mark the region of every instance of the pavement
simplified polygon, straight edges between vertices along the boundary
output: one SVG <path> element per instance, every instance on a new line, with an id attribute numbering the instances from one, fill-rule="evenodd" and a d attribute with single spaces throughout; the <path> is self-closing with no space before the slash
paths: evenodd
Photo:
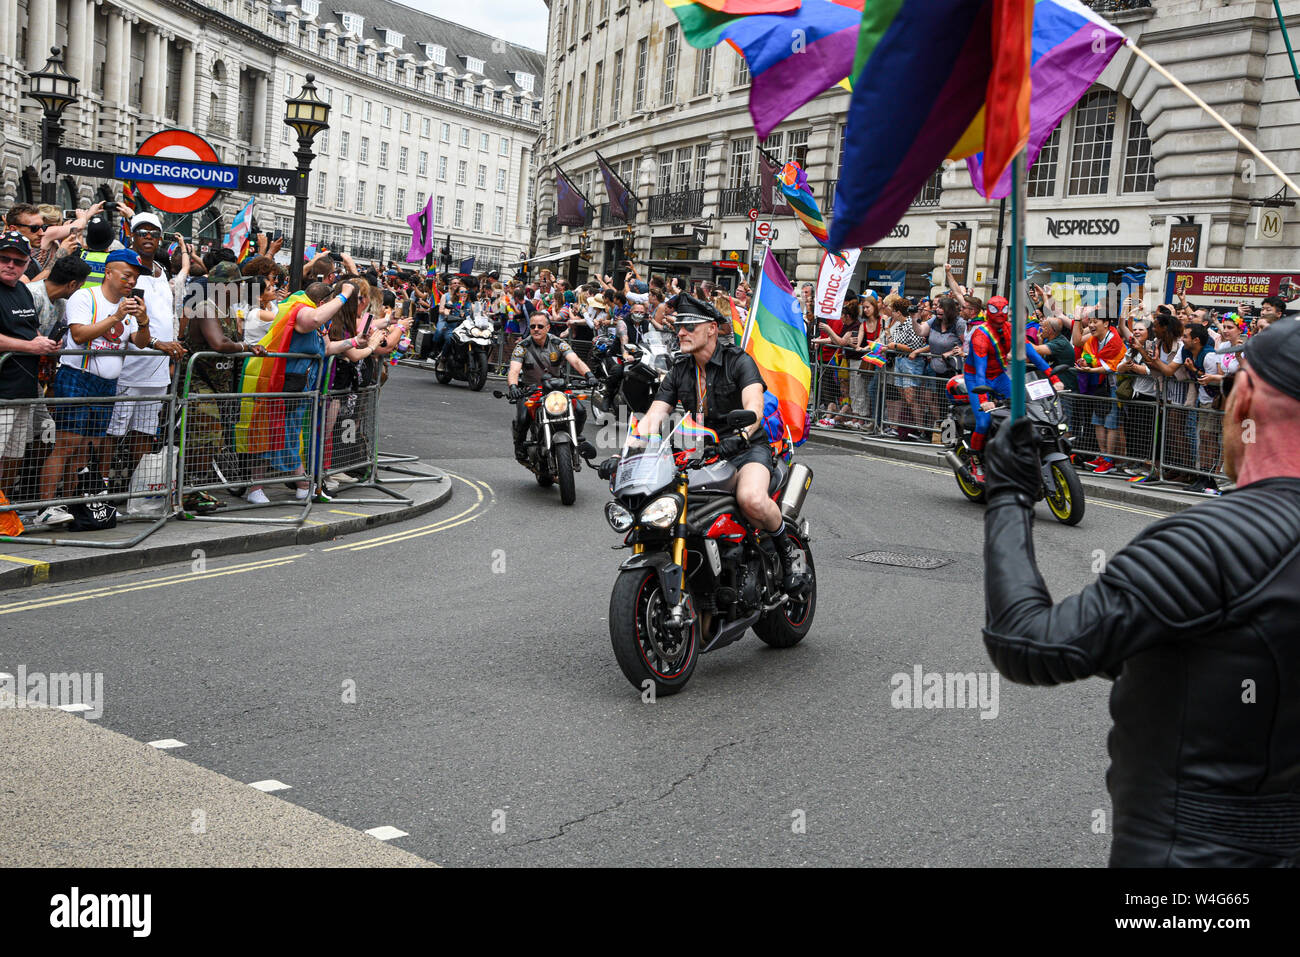
<path id="1" fill-rule="evenodd" d="M 181 562 L 194 562 L 198 572 L 208 559 L 289 546 L 302 546 L 412 519 L 442 506 L 453 496 L 453 483 L 442 471 L 419 462 L 401 463 L 399 467 L 421 475 L 436 477 L 437 481 L 402 481 L 413 477 L 403 472 L 380 469 L 381 482 L 411 503 L 406 504 L 374 488 L 344 486 L 332 495 L 333 502 L 314 503 L 301 525 L 290 522 L 302 514 L 303 507 L 283 485 L 267 484 L 265 489 L 273 504 L 237 513 L 259 521 L 218 522 L 172 518 L 140 544 L 127 548 L 43 544 L 34 540 L 53 537 L 90 542 L 129 541 L 150 523 L 122 518 L 115 529 L 93 532 L 43 533 L 27 535 L 34 541 L 0 541 L 0 591 L 38 584 L 70 581 Z M 213 495 L 230 506 L 245 504 L 219 492 Z M 264 524 L 267 518 L 282 519 L 285 524 Z"/>
<path id="2" fill-rule="evenodd" d="M 577 477 L 578 501 L 569 508 L 512 460 L 507 403 L 399 366 L 385 388 L 382 448 L 408 450 L 445 471 L 456 489 L 450 508 L 374 532 L 208 562 L 206 574 L 193 574 L 189 553 L 172 569 L 117 571 L 87 586 L 48 581 L 0 597 L 0 672 L 103 674 L 102 713 L 89 722 L 143 746 L 164 738 L 184 743 L 167 754 L 240 784 L 283 781 L 274 797 L 358 833 L 386 825 L 392 846 L 447 866 L 705 865 L 1100 866 L 1107 860 L 1110 836 L 1092 825 L 1110 807 L 1105 785 L 1108 682 L 1096 679 L 1050 689 L 1003 684 L 988 708 L 900 708 L 892 686 L 916 670 L 994 677 L 981 640 L 983 510 L 967 502 L 934 454 L 808 442 L 798 453 L 816 476 L 804 514 L 812 525 L 819 593 L 814 631 L 794 649 L 772 650 L 751 637 L 704 658 L 683 693 L 648 704 L 620 673 L 609 645 L 607 600 L 623 554 L 602 513 L 609 489 L 586 467 Z M 1173 507 L 1090 498 L 1080 526 L 1062 526 L 1039 504 L 1033 531 L 1044 580 L 1058 600 L 1095 580 L 1098 551 L 1108 556 Z M 2 828 L 47 827 L 46 851 L 79 863 L 91 849 L 53 847 L 61 837 L 40 802 L 59 802 L 58 785 L 30 770 L 0 786 L 0 802 L 25 809 Z M 123 782 L 104 799 L 129 823 L 134 792 Z M 156 765 L 134 765 L 121 776 L 148 794 Z M 592 423 L 587 436 L 606 452 L 620 430 Z M 85 832 L 113 843 L 115 819 L 105 812 Z M 74 746 L 82 751 L 108 739 L 85 736 Z M 63 760 L 72 774 L 93 755 Z"/>
<path id="3" fill-rule="evenodd" d="M 0 859 L 9 867 L 420 867 L 432 865 L 415 855 L 250 786 L 55 708 L 16 707 L 0 690 L 0 801 Z"/>

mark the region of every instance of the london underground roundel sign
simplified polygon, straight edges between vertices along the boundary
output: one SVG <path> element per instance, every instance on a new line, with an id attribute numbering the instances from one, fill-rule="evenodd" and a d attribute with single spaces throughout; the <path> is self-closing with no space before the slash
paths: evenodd
<path id="1" fill-rule="evenodd" d="M 158 157 L 192 162 L 219 163 L 220 159 L 215 149 L 202 137 L 190 131 L 172 129 L 161 131 L 150 136 L 140 145 L 136 155 L 143 157 Z M 161 183 L 137 182 L 140 194 L 155 208 L 168 213 L 179 214 L 194 212 L 209 204 L 217 193 L 215 189 L 184 185 Z"/>

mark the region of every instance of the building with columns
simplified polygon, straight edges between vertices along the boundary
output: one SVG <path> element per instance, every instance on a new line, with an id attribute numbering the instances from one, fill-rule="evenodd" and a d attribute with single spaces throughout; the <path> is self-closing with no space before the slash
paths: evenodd
<path id="1" fill-rule="evenodd" d="M 150 133 L 172 127 L 192 130 L 209 140 L 224 163 L 294 168 L 296 139 L 283 121 L 285 98 L 299 94 L 307 73 L 314 73 L 319 94 L 331 103 L 330 129 L 318 136 L 308 206 L 308 239 L 374 259 L 404 257 L 411 234 L 404 217 L 433 196 L 440 244 L 450 238 L 454 257 L 477 256 L 476 269 L 523 257 L 534 212 L 531 168 L 540 122 L 544 56 L 388 0 L 339 0 L 339 12 L 323 10 L 318 0 L 284 4 L 258 0 L 0 0 L 0 161 L 4 174 L 0 207 L 40 197 L 40 107 L 24 95 L 26 73 L 41 69 L 52 47 L 64 48 L 66 70 L 80 80 L 78 101 L 65 112 L 63 146 L 131 154 Z M 163 217 L 166 228 L 218 240 L 249 196 L 231 191 L 191 218 Z M 120 198 L 120 185 L 65 176 L 59 184 L 59 205 L 70 208 L 99 198 Z M 290 198 L 266 195 L 255 206 L 259 228 L 290 230 L 293 207 Z"/>
<path id="2" fill-rule="evenodd" d="M 686 45 L 671 9 L 650 0 L 551 0 L 545 134 L 539 182 L 541 218 L 554 213 L 554 167 L 557 162 L 596 206 L 585 229 L 542 219 L 537 256 L 559 257 L 587 244 L 592 256 L 576 272 L 608 272 L 627 247 L 656 271 L 699 277 L 726 275 L 714 262 L 749 258 L 749 209 L 760 208 L 759 159 L 748 109 L 748 77 L 742 59 L 726 45 L 700 52 Z M 1124 285 L 1164 298 L 1167 261 L 1186 268 L 1296 272 L 1300 290 L 1300 224 L 1281 183 L 1190 101 L 1128 50 L 1123 48 L 1093 88 L 1058 127 L 1028 179 L 1027 253 L 1039 281 Z M 1214 106 L 1291 176 L 1300 174 L 1300 99 L 1272 3 L 1251 0 L 1092 0 L 1090 4 Z M 973 191 L 963 161 L 935 171 L 892 234 L 862 253 L 852 285 L 926 296 L 942 278 L 946 260 L 983 297 L 1005 289 L 1009 214 L 999 243 L 1000 207 Z M 848 94 L 835 88 L 791 114 L 762 146 L 780 160 L 799 159 L 822 210 L 832 217 L 835 186 L 841 175 Z M 760 218 L 773 226 L 772 248 L 793 280 L 814 280 L 821 251 L 796 219 L 779 211 Z M 621 171 L 641 200 L 633 223 L 612 221 L 596 164 L 596 150 Z M 1300 36 L 1300 0 L 1281 2 L 1293 36 Z M 1282 227 L 1261 233 L 1261 215 Z"/>

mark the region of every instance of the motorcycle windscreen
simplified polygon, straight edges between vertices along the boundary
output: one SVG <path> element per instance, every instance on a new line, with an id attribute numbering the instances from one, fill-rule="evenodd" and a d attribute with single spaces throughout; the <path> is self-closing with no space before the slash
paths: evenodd
<path id="1" fill-rule="evenodd" d="M 673 438 L 682 433 L 682 424 L 678 424 L 668 436 L 646 435 L 638 416 L 632 415 L 623 445 L 620 463 L 615 475 L 613 491 L 617 495 L 645 495 L 658 491 L 672 482 L 676 473 Z"/>

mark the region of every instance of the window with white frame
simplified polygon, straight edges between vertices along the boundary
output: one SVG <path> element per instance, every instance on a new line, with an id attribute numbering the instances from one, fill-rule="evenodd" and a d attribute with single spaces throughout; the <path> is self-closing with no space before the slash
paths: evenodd
<path id="1" fill-rule="evenodd" d="M 349 94 L 343 94 L 342 109 L 344 117 L 352 117 L 352 96 Z"/>
<path id="2" fill-rule="evenodd" d="M 694 175 L 697 189 L 703 189 L 705 185 L 706 180 L 708 144 L 700 144 L 695 147 L 695 171 Z"/>
<path id="3" fill-rule="evenodd" d="M 673 154 L 671 150 L 659 152 L 658 157 L 657 173 L 658 177 L 657 188 L 657 194 L 667 194 L 671 192 L 671 188 L 673 168 Z"/>
<path id="4" fill-rule="evenodd" d="M 1057 126 L 1045 143 L 1036 160 L 1027 172 L 1027 196 L 1032 197 L 1051 197 L 1055 195 L 1059 158 L 1061 127 Z"/>
<path id="5" fill-rule="evenodd" d="M 507 187 L 507 171 L 504 169 L 497 169 L 496 186 L 496 190 L 500 192 L 505 192 Z"/>
<path id="6" fill-rule="evenodd" d="M 431 135 L 431 119 L 428 117 L 423 117 L 421 121 L 420 137 L 425 138 L 429 138 Z"/>
<path id="7" fill-rule="evenodd" d="M 391 128 L 392 108 L 384 105 L 382 113 L 382 126 L 385 128 Z"/>
<path id="8" fill-rule="evenodd" d="M 336 185 L 336 190 L 335 205 L 337 209 L 344 209 L 346 202 L 346 181 L 341 176 Z"/>
<path id="9" fill-rule="evenodd" d="M 406 189 L 398 188 L 395 195 L 395 204 L 394 214 L 401 216 L 406 204 L 405 199 Z"/>
<path id="10" fill-rule="evenodd" d="M 587 74 L 584 72 L 579 76 L 577 112 L 575 126 L 575 134 L 581 134 L 583 130 L 586 98 Z"/>
<path id="11" fill-rule="evenodd" d="M 432 45 L 428 48 L 431 61 L 440 66 L 446 66 L 446 48 L 440 45 Z"/>
<path id="12" fill-rule="evenodd" d="M 750 186 L 752 181 L 753 137 L 744 137 L 731 140 L 728 182 L 729 188 L 736 189 Z"/>
<path id="13" fill-rule="evenodd" d="M 372 102 L 368 100 L 363 102 L 363 121 L 367 123 L 372 122 Z"/>
<path id="14" fill-rule="evenodd" d="M 696 72 L 695 95 L 699 96 L 712 92 L 712 82 L 713 48 L 697 50 L 696 65 Z"/>
<path id="15" fill-rule="evenodd" d="M 401 131 L 409 133 L 411 130 L 411 112 L 403 111 L 401 115 L 401 125 L 400 127 Z"/>
<path id="16" fill-rule="evenodd" d="M 500 137 L 499 146 L 499 156 L 509 157 L 510 153 L 510 137 Z"/>
<path id="17" fill-rule="evenodd" d="M 409 148 L 404 146 L 399 148 L 398 167 L 398 173 L 405 173 L 408 171 L 409 159 Z"/>
<path id="18" fill-rule="evenodd" d="M 667 105 L 675 102 L 675 87 L 678 62 L 679 30 L 679 25 L 675 23 L 669 26 L 664 43 L 664 53 L 662 83 L 662 104 Z"/>
<path id="19" fill-rule="evenodd" d="M 482 232 L 484 223 L 484 204 L 480 203 L 476 203 L 474 208 L 473 229 L 476 233 Z"/>
<path id="20" fill-rule="evenodd" d="M 440 123 L 440 141 L 444 143 L 451 143 L 451 126 L 447 123 Z"/>
<path id="21" fill-rule="evenodd" d="M 1147 128 L 1135 107 L 1130 102 L 1127 106 L 1129 114 L 1124 152 L 1124 166 L 1121 193 L 1152 192 L 1156 188 L 1151 144 Z"/>
<path id="22" fill-rule="evenodd" d="M 490 134 L 483 132 L 485 133 L 480 133 L 479 150 L 485 152 L 490 150 Z"/>
<path id="23" fill-rule="evenodd" d="M 454 228 L 462 228 L 464 216 L 464 201 L 458 198 L 455 202 L 453 224 Z"/>
<path id="24" fill-rule="evenodd" d="M 504 230 L 504 219 L 505 211 L 503 207 L 498 206 L 494 208 L 493 232 L 496 234 L 502 234 Z"/>
<path id="25" fill-rule="evenodd" d="M 1118 101 L 1117 94 L 1110 90 L 1097 90 L 1086 95 L 1075 108 L 1074 113 L 1066 194 L 1070 196 L 1105 194 L 1109 185 Z"/>
<path id="26" fill-rule="evenodd" d="M 443 225 L 444 221 L 444 210 L 445 204 L 444 197 L 440 195 L 435 198 L 434 215 L 436 225 Z"/>
<path id="27" fill-rule="evenodd" d="M 365 181 L 358 181 L 355 199 L 355 211 L 361 213 L 365 213 L 365 198 L 367 185 Z"/>
<path id="28" fill-rule="evenodd" d="M 610 106 L 611 121 L 619 121 L 621 114 L 621 101 L 623 89 L 623 69 L 624 55 L 622 49 L 614 52 L 612 83 Z"/>
<path id="29" fill-rule="evenodd" d="M 601 106 L 603 79 L 603 62 L 598 62 L 595 66 L 593 76 L 591 126 L 593 130 L 599 130 L 601 119 Z"/>
<path id="30" fill-rule="evenodd" d="M 360 38 L 364 29 L 364 17 L 353 13 L 346 12 L 341 14 L 341 21 L 344 32 L 350 36 Z"/>
<path id="31" fill-rule="evenodd" d="M 470 147 L 471 132 L 468 128 L 462 127 L 461 130 L 460 145 L 464 147 Z"/>
<path id="32" fill-rule="evenodd" d="M 385 141 L 380 143 L 379 150 L 379 158 L 378 163 L 380 169 L 388 169 L 389 147 L 389 143 Z"/>
<path id="33" fill-rule="evenodd" d="M 485 61 L 479 58 L 466 56 L 466 67 L 467 71 L 483 76 L 485 72 Z"/>
<path id="34" fill-rule="evenodd" d="M 329 129 L 323 129 L 316 140 L 317 152 L 323 156 L 329 154 Z"/>
<path id="35" fill-rule="evenodd" d="M 368 163 L 369 151 L 369 144 L 370 142 L 368 137 L 364 136 L 360 138 L 359 153 L 358 161 L 361 163 Z"/>
<path id="36" fill-rule="evenodd" d="M 425 151 L 420 151 L 418 155 L 417 168 L 417 176 L 426 178 L 428 169 L 428 160 L 429 154 Z"/>
<path id="37" fill-rule="evenodd" d="M 648 64 L 648 38 L 642 38 L 638 41 L 637 52 L 636 71 L 634 89 L 634 111 L 640 111 L 645 108 L 646 88 Z"/>
<path id="38" fill-rule="evenodd" d="M 385 209 L 386 187 L 382 184 L 377 184 L 376 193 L 375 215 L 381 217 L 385 215 Z"/>
<path id="39" fill-rule="evenodd" d="M 531 93 L 534 87 L 534 75 L 526 72 L 516 72 L 514 75 L 517 86 L 523 91 Z"/>
<path id="40" fill-rule="evenodd" d="M 678 192 L 686 191 L 691 189 L 691 177 L 693 162 L 693 147 L 684 147 L 676 150 L 676 164 L 674 189 Z"/>
<path id="41" fill-rule="evenodd" d="M 426 199 L 426 194 L 422 191 L 417 191 L 417 195 L 416 210 L 423 210 Z"/>
<path id="42" fill-rule="evenodd" d="M 340 131 L 339 150 L 338 154 L 340 159 L 346 159 L 349 157 L 350 145 L 350 135 L 349 131 Z"/>
<path id="43" fill-rule="evenodd" d="M 479 188 L 486 188 L 487 184 L 487 169 L 486 165 L 479 164 L 477 168 L 476 186 Z"/>
<path id="44" fill-rule="evenodd" d="M 467 185 L 467 175 L 468 163 L 464 160 L 460 160 L 458 163 L 457 179 L 456 181 L 458 185 Z"/>
<path id="45" fill-rule="evenodd" d="M 325 206 L 327 186 L 327 174 L 323 171 L 316 174 L 317 178 L 316 183 L 315 201 L 316 205 Z"/>
<path id="46" fill-rule="evenodd" d="M 438 158 L 438 168 L 437 179 L 444 182 L 447 181 L 448 159 L 445 155 Z"/>

